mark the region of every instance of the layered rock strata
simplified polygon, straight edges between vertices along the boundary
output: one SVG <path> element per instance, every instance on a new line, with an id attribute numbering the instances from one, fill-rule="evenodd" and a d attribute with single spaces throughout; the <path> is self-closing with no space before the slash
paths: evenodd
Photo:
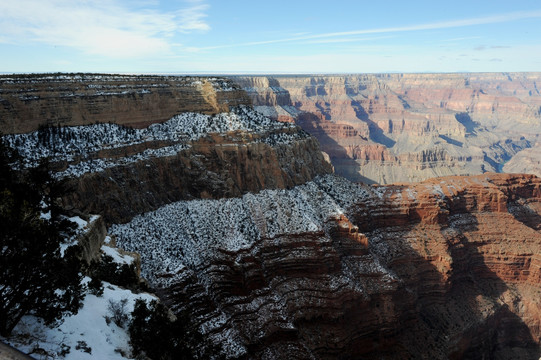
<path id="1" fill-rule="evenodd" d="M 251 102 L 242 90 L 229 80 L 223 78 L 201 77 L 120 75 L 79 74 L 35 74 L 31 75 L 0 75 L 0 131 L 6 134 L 36 131 L 41 126 L 63 126 L 86 125 L 98 122 L 110 122 L 137 127 L 145 127 L 153 123 L 165 121 L 182 112 L 198 112 L 206 114 L 215 114 L 229 111 L 230 106 L 247 105 Z"/>
<path id="2" fill-rule="evenodd" d="M 40 128 L 43 119 L 31 120 L 36 132 L 5 135 L 4 140 L 19 150 L 29 167 L 48 157 L 58 178 L 66 179 L 73 187 L 62 201 L 72 210 L 102 214 L 118 246 L 141 254 L 141 271 L 166 304 L 177 312 L 188 311 L 194 324 L 217 350 L 216 356 L 233 359 L 316 358 L 418 359 L 540 358 L 540 278 L 541 180 L 533 176 L 490 174 L 474 177 L 446 177 L 411 185 L 373 186 L 358 184 L 328 174 L 331 170 L 314 139 L 293 124 L 272 121 L 246 106 L 229 106 L 224 112 L 215 110 L 181 113 L 163 121 L 148 115 L 150 126 L 142 116 L 136 128 L 110 124 Z M 439 163 L 460 160 L 482 170 L 504 155 L 530 145 L 528 138 L 503 140 L 445 108 L 435 123 L 404 122 L 403 130 L 394 122 L 373 123 L 374 119 L 347 109 L 315 107 L 351 120 L 347 124 L 323 118 L 319 112 L 299 111 L 292 94 L 283 84 L 269 79 L 260 85 L 272 88 L 261 99 L 281 106 L 281 120 L 294 121 L 320 137 L 332 159 L 348 162 L 364 159 L 368 168 L 374 159 L 402 169 L 407 161 L 435 174 L 445 168 Z M 316 79 L 308 95 L 323 97 L 342 88 L 339 82 L 326 90 Z M 373 102 L 374 115 L 391 92 L 382 84 L 380 94 Z M 476 136 L 477 152 L 465 141 L 459 145 L 462 132 L 465 140 Z M 440 140 L 457 148 L 431 148 Z M 202 84 L 226 84 L 213 79 L 200 79 Z M 421 141 L 421 145 L 407 145 L 408 137 Z M 341 141 L 324 143 L 328 133 Z M 446 135 L 433 133 L 440 128 L 448 129 Z M 517 96 L 534 96 L 515 90 Z M 90 246 L 88 253 L 96 253 L 96 246 Z M 392 181 L 402 180 L 400 171 Z M 396 130 L 402 138 L 390 136 Z M 359 146 L 358 139 L 371 146 Z"/>
<path id="3" fill-rule="evenodd" d="M 318 138 L 324 151 L 328 153 L 337 172 L 352 180 L 374 183 L 414 182 L 436 176 L 477 174 L 489 171 L 501 171 L 504 163 L 520 151 L 534 145 L 541 130 L 541 98 L 537 84 L 541 81 L 540 73 L 493 73 L 489 74 L 381 74 L 371 75 L 240 77 L 234 78 L 246 91 L 253 101 L 256 109 L 279 120 L 293 121 Z M 529 168 L 524 171 L 535 173 L 535 169 Z"/>
<path id="4" fill-rule="evenodd" d="M 314 176 L 331 173 L 333 169 L 319 150 L 318 141 L 295 125 L 272 120 L 244 105 L 233 107 L 233 100 L 225 105 L 230 106 L 230 111 L 210 115 L 192 112 L 181 113 L 164 122 L 154 123 L 146 127 L 136 128 L 114 123 L 101 123 L 81 126 L 43 127 L 31 133 L 5 135 L 4 140 L 19 152 L 26 166 L 34 166 L 44 159 L 48 159 L 56 177 L 63 179 L 70 190 L 62 198 L 65 209 L 73 211 L 103 215 L 106 223 L 129 221 L 133 216 L 182 199 L 232 197 L 265 189 L 285 189 L 310 181 Z M 200 83 L 207 83 L 228 84 L 226 80 L 204 79 Z M 192 97 L 181 101 L 181 107 L 191 105 Z M 115 121 L 114 113 L 106 120 Z"/>
<path id="5" fill-rule="evenodd" d="M 157 208 L 165 204 L 183 199 L 204 198 L 217 198 L 239 196 L 247 192 L 256 192 L 266 188 L 289 188 L 308 181 L 318 174 L 331 172 L 331 167 L 320 154 L 317 142 L 311 137 L 288 144 L 272 145 L 248 141 L 254 134 L 236 133 L 232 134 L 209 136 L 192 143 L 190 149 L 183 150 L 174 155 L 144 159 L 128 165 L 110 167 L 97 172 L 88 173 L 67 181 L 72 190 L 63 200 L 66 208 L 78 209 L 86 212 L 102 214 L 108 223 L 128 221 L 135 215 Z"/>
<path id="6" fill-rule="evenodd" d="M 120 245 L 141 254 L 144 275 L 158 288 L 162 298 L 176 311 L 188 310 L 205 337 L 214 343 L 226 358 L 270 359 L 279 357 L 305 359 L 356 358 L 381 359 L 428 358 L 437 359 L 512 358 L 539 359 L 539 325 L 541 264 L 538 258 L 541 248 L 541 180 L 532 176 L 487 174 L 482 176 L 437 178 L 420 184 L 377 187 L 355 184 L 334 176 L 321 177 L 290 190 L 268 190 L 234 199 L 181 201 L 136 217 L 131 222 L 110 228 Z"/>

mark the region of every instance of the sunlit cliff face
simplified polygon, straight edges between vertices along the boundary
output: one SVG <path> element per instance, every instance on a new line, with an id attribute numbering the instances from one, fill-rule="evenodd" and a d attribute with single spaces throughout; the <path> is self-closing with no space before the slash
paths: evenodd
<path id="1" fill-rule="evenodd" d="M 530 147 L 536 147 L 537 137 L 541 132 L 541 97 L 535 85 L 541 80 L 538 73 L 489 73 L 483 74 L 390 74 L 374 75 L 243 77 L 235 78 L 253 100 L 256 109 L 280 121 L 294 121 L 319 140 L 323 150 L 329 154 L 336 172 L 352 180 L 373 183 L 413 182 L 437 176 L 478 174 L 489 171 L 524 172 L 537 173 L 537 151 L 519 152 Z M 519 153 L 517 160 L 512 160 Z"/>

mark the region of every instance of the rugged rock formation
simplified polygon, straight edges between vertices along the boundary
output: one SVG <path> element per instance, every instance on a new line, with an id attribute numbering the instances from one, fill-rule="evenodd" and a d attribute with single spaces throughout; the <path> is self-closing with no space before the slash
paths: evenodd
<path id="1" fill-rule="evenodd" d="M 82 250 L 82 258 L 88 265 L 94 260 L 98 260 L 100 257 L 100 250 L 104 243 L 107 233 L 106 227 L 102 217 L 98 216 L 93 216 L 86 219 L 87 225 L 85 229 L 81 229 L 77 235 L 77 241 Z"/>
<path id="2" fill-rule="evenodd" d="M 508 161 L 503 167 L 503 172 L 526 173 L 531 173 L 541 177 L 541 148 L 537 143 L 534 147 L 521 151 Z"/>
<path id="3" fill-rule="evenodd" d="M 245 105 L 251 103 L 242 90 L 228 80 L 223 78 L 164 76 L 148 76 L 81 74 L 47 74 L 43 75 L 0 75 L 0 131 L 5 134 L 30 132 L 37 130 L 39 126 L 61 125 L 65 126 L 82 125 L 100 122 L 109 122 L 138 127 L 144 127 L 157 122 L 163 122 L 182 112 L 199 112 L 207 114 L 215 114 L 229 111 L 230 106 Z"/>
<path id="4" fill-rule="evenodd" d="M 332 173 L 332 168 L 319 149 L 317 141 L 297 126 L 268 119 L 245 105 L 233 106 L 249 101 L 243 92 L 228 80 L 219 78 L 106 76 L 94 75 L 41 76 L 39 83 L 35 77 L 14 77 L 4 82 L 13 87 L 22 86 L 20 93 L 27 97 L 33 92 L 23 86 L 29 86 L 51 89 L 47 97 L 36 91 L 31 100 L 39 107 L 68 98 L 75 98 L 73 105 L 48 108 L 51 118 L 59 120 L 66 114 L 64 125 L 78 125 L 90 107 L 104 124 L 43 128 L 44 122 L 32 112 L 24 113 L 25 107 L 15 109 L 4 119 L 4 126 L 11 124 L 18 129 L 39 128 L 32 133 L 7 135 L 3 138 L 19 151 L 29 166 L 36 164 L 43 158 L 48 158 L 57 177 L 65 179 L 71 191 L 64 196 L 63 203 L 66 210 L 103 215 L 107 224 L 129 221 L 133 216 L 181 199 L 232 197 L 265 189 L 284 189 L 305 183 L 317 175 Z M 133 110 L 117 117 L 116 98 L 134 102 Z M 87 95 L 61 95 L 58 82 L 68 89 L 86 89 Z M 95 102 L 88 100 L 105 97 L 107 106 L 94 108 Z M 149 102 L 139 97 L 148 94 L 155 87 L 160 89 Z M 174 111 L 182 113 L 163 122 L 161 117 Z M 154 106 L 160 106 L 161 112 L 153 113 Z M 137 130 L 123 125 L 137 125 Z M 122 89 L 126 94 L 113 92 Z"/>
<path id="5" fill-rule="evenodd" d="M 268 190 L 229 200 L 198 200 L 179 202 L 135 218 L 130 223 L 110 228 L 121 246 L 142 253 L 143 275 L 160 289 L 161 296 L 174 310 L 188 309 L 207 337 L 215 342 L 227 358 L 366 358 L 389 359 L 422 358 L 445 359 L 510 358 L 539 359 L 541 295 L 539 254 L 541 250 L 541 180 L 533 176 L 487 174 L 482 176 L 437 178 L 420 184 L 377 187 L 353 184 L 341 178 L 327 176 L 290 190 Z"/>
<path id="6" fill-rule="evenodd" d="M 171 83 L 190 83 L 190 95 L 179 100 L 178 109 L 199 110 L 161 120 L 161 115 L 141 115 L 136 121 L 112 116 L 101 120 L 138 125 L 136 129 L 111 124 L 43 129 L 27 134 L 9 134 L 3 139 L 18 148 L 30 166 L 49 155 L 57 177 L 69 180 L 73 190 L 62 201 L 71 210 L 102 214 L 118 246 L 141 254 L 141 273 L 175 312 L 188 310 L 195 324 L 224 358 L 253 359 L 295 358 L 440 359 L 538 359 L 541 354 L 541 181 L 536 176 L 492 173 L 473 177 L 444 177 L 410 185 L 375 186 L 356 184 L 333 174 L 315 140 L 294 124 L 273 122 L 245 106 L 230 106 L 245 101 L 244 94 L 220 79 L 178 78 Z M 466 95 L 484 75 L 448 75 L 441 77 L 459 87 L 437 113 L 429 109 L 434 99 L 413 86 L 431 87 L 440 96 L 435 75 L 369 75 L 353 77 L 324 77 L 244 78 L 243 86 L 257 101 L 272 103 L 258 108 L 284 121 L 294 121 L 318 137 L 340 172 L 374 181 L 364 169 L 393 182 L 440 174 L 482 172 L 503 162 L 511 154 L 535 142 L 521 133 L 527 127 L 535 130 L 537 116 L 530 106 L 536 96 L 509 85 L 477 90 L 469 110 L 460 107 Z M 518 111 L 533 123 L 506 129 L 503 115 L 492 115 L 486 104 L 489 91 L 506 91 L 509 100 L 498 99 L 498 110 Z M 4 123 L 4 129 L 37 129 L 43 121 L 20 111 L 18 116 L 29 121 Z M 192 94 L 199 87 L 215 87 L 214 97 Z M 75 108 L 66 107 L 73 111 L 64 124 L 79 124 Z M 88 254 L 96 254 L 95 240 L 88 238 Z M 112 104 L 123 94 L 107 94 Z M 134 109 L 138 111 L 140 98 L 136 93 Z M 219 98 L 235 92 L 240 98 Z M 523 99 L 522 103 L 514 103 L 513 96 Z"/>
<path id="7" fill-rule="evenodd" d="M 221 135 L 215 133 L 192 143 L 190 148 L 171 156 L 144 159 L 128 165 L 111 167 L 97 172 L 87 173 L 79 177 L 68 180 L 68 184 L 73 190 L 63 200 L 66 208 L 82 210 L 87 213 L 101 213 L 108 223 L 129 221 L 134 215 L 155 209 L 165 204 L 183 199 L 204 198 L 216 198 L 239 196 L 247 192 L 256 192 L 263 189 L 290 188 L 310 180 L 316 175 L 331 172 L 330 164 L 322 157 L 316 140 L 310 137 L 288 144 L 271 145 L 253 141 L 261 135 L 242 132 Z"/>
<path id="8" fill-rule="evenodd" d="M 541 131 L 541 98 L 537 85 L 541 80 L 539 73 L 510 73 L 506 74 L 389 74 L 373 75 L 242 77 L 234 78 L 250 95 L 256 108 L 271 117 L 293 121 L 318 138 L 324 151 L 328 153 L 337 172 L 352 180 L 373 183 L 411 182 L 444 175 L 478 174 L 488 171 L 501 171 L 504 163 L 520 151 L 533 145 Z M 536 172 L 529 167 L 525 172 Z"/>

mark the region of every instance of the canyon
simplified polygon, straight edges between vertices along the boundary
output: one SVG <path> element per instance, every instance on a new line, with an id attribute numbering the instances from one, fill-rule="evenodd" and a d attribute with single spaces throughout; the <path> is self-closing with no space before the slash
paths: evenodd
<path id="1" fill-rule="evenodd" d="M 435 176 L 480 174 L 486 172 L 516 171 L 541 175 L 537 165 L 539 147 L 538 140 L 541 129 L 541 96 L 538 88 L 541 78 L 540 73 L 492 73 L 466 74 L 370 74 L 360 75 L 274 76 L 234 77 L 251 98 L 256 109 L 277 120 L 294 122 L 318 139 L 323 150 L 328 154 L 337 173 L 353 181 L 382 184 L 421 181 Z M 530 160 L 526 162 L 516 159 L 522 166 L 505 165 L 524 149 L 530 149 L 519 156 Z"/>
<path id="2" fill-rule="evenodd" d="M 479 359 L 538 359 L 541 355 L 541 180 L 534 175 L 487 172 L 530 168 L 535 164 L 536 134 L 541 125 L 535 74 L 407 74 L 334 76 L 178 77 L 61 74 L 55 75 L 3 77 L 0 96 L 4 109 L 0 122 L 4 142 L 18 149 L 28 167 L 48 158 L 55 177 L 67 181 L 69 191 L 59 200 L 71 215 L 99 214 L 100 235 L 87 240 L 88 258 L 95 256 L 105 236 L 137 258 L 143 279 L 175 315 L 189 313 L 191 326 L 199 331 L 216 358 L 239 359 L 347 359 Z M 88 93 L 66 101 L 60 87 L 85 89 Z M 108 81 L 114 82 L 115 91 L 95 92 Z M 159 91 L 152 84 L 170 84 L 167 91 Z M 132 109 L 120 116 L 121 103 Z M 532 161 L 518 161 L 520 155 Z"/>

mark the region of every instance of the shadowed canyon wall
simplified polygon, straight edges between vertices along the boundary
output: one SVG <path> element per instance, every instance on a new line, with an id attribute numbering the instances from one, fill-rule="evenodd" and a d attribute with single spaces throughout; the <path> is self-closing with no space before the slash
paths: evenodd
<path id="1" fill-rule="evenodd" d="M 512 158 L 523 150 L 531 147 L 538 149 L 538 138 L 541 133 L 541 96 L 537 85 L 541 83 L 541 73 L 484 73 L 480 74 L 381 74 L 377 75 L 238 77 L 234 78 L 249 94 L 258 110 L 281 121 L 293 121 L 318 138 L 324 151 L 329 154 L 336 172 L 352 180 L 373 183 L 414 182 L 436 176 L 478 174 L 489 171 L 527 172 L 539 174 L 539 149 L 523 153 L 520 157 L 533 160 L 512 162 Z M 503 166 L 511 159 L 509 167 Z"/>
<path id="2" fill-rule="evenodd" d="M 180 202 L 137 217 L 125 225 L 115 225 L 110 229 L 121 246 L 140 253 L 147 266 L 144 275 L 158 288 L 161 298 L 176 311 L 188 311 L 204 334 L 227 359 L 273 359 L 277 358 L 316 359 L 352 358 L 363 359 L 512 359 L 538 359 L 540 355 L 541 235 L 541 180 L 533 176 L 490 173 L 474 177 L 444 177 L 413 185 L 374 187 L 352 183 L 336 176 L 325 176 L 287 191 L 264 191 L 225 201 L 198 201 Z"/>

